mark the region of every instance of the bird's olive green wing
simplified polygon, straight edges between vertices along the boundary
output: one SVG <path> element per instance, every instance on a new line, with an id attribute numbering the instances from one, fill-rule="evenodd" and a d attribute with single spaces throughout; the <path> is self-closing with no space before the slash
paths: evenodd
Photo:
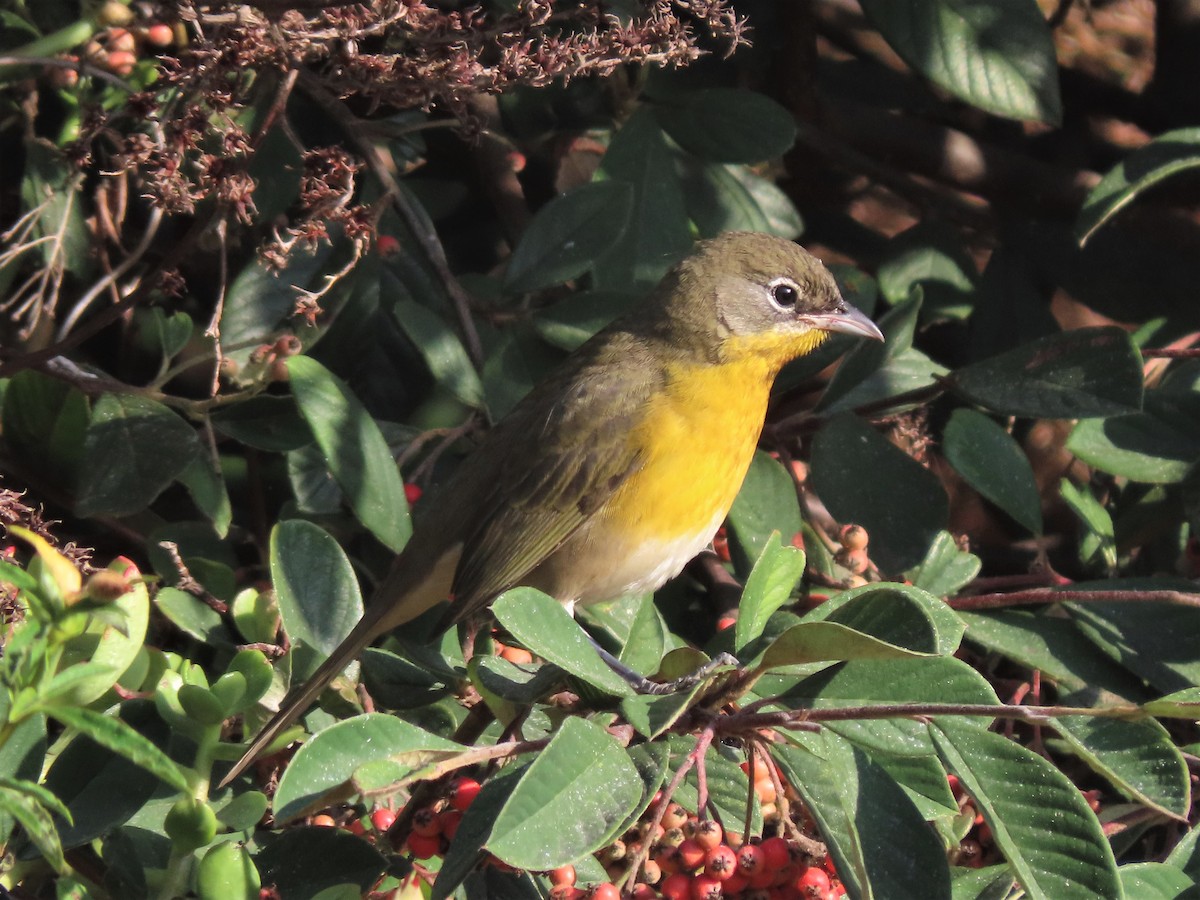
<path id="1" fill-rule="evenodd" d="M 640 464 L 639 454 L 629 443 L 629 436 L 650 395 L 663 386 L 662 368 L 649 360 L 642 347 L 614 338 L 600 348 L 601 362 L 585 359 L 581 365 L 540 386 L 495 429 L 477 452 L 491 453 L 500 461 L 482 507 L 476 505 L 476 527 L 466 535 L 464 553 L 455 581 L 452 617 L 458 621 L 492 600 L 495 595 L 518 584 L 581 526 Z"/>

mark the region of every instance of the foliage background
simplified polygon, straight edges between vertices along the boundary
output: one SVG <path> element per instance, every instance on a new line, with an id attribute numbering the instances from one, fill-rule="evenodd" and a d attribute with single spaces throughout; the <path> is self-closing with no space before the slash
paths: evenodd
<path id="1" fill-rule="evenodd" d="M 1194 388 L 1197 117 L 1191 4 L 981 2 L 724 2 L 291 4 L 9 3 L 3 14 L 0 245 L 0 521 L 19 537 L 4 563 L 6 720 L 0 735 L 0 827 L 11 832 L 9 885 L 27 896 L 173 896 L 206 888 L 206 871 L 279 886 L 285 897 L 354 895 L 409 867 L 381 843 L 300 823 L 335 797 L 378 802 L 397 781 L 427 774 L 404 750 L 464 764 L 448 738 L 494 747 L 507 738 L 553 741 L 488 783 L 496 828 L 446 860 L 438 891 L 496 892 L 498 874 L 469 874 L 477 844 L 522 869 L 543 869 L 598 849 L 714 731 L 682 709 L 605 704 L 580 686 L 616 691 L 600 671 L 556 650 L 572 629 L 526 595 L 506 599 L 497 614 L 512 639 L 570 672 L 584 698 L 568 717 L 545 703 L 543 686 L 496 660 L 465 667 L 454 635 L 432 649 L 407 632 L 362 659 L 367 697 L 402 718 L 369 715 L 330 728 L 287 768 L 217 791 L 210 782 L 237 753 L 235 713 L 253 723 L 344 634 L 424 503 L 482 430 L 567 352 L 641 295 L 695 238 L 745 228 L 796 238 L 834 266 L 850 299 L 883 324 L 884 347 L 832 346 L 783 373 L 760 453 L 727 528 L 729 563 L 706 557 L 651 605 L 642 597 L 588 613 L 584 624 L 645 671 L 683 669 L 690 645 L 731 650 L 762 679 L 742 687 L 774 720 L 722 717 L 726 746 L 768 749 L 803 799 L 855 897 L 1005 896 L 1016 878 L 1029 896 L 1183 896 L 1200 869 L 1190 824 L 1200 598 L 1194 592 L 1200 411 Z M 565 841 L 558 811 L 520 793 L 535 778 L 574 778 L 556 766 L 597 745 L 605 755 L 571 815 L 607 826 L 580 843 Z M 958 852 L 970 829 L 939 780 L 955 772 L 995 835 L 979 870 Z M 454 689 L 468 676 L 498 723 L 471 736 Z M 359 713 L 364 699 L 349 686 L 305 720 L 310 732 Z M 709 782 L 746 801 L 747 780 L 715 748 L 705 756 Z M 119 579 L 154 576 L 110 606 L 103 567 Z M 736 596 L 757 561 L 735 631 L 714 633 Z M 869 558 L 837 542 L 845 523 L 867 527 Z M 545 885 L 513 874 L 503 890 L 534 897 Z M 854 721 L 804 732 L 830 708 Z M 382 761 L 360 751 L 368 736 L 393 749 Z M 544 825 L 517 837 L 502 813 Z M 1100 792 L 1098 819 L 1070 784 Z"/>

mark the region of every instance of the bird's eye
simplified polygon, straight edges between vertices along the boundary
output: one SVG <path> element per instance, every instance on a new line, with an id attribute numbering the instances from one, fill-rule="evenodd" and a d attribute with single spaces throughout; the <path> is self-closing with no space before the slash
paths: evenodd
<path id="1" fill-rule="evenodd" d="M 776 305 L 783 309 L 793 309 L 796 305 L 799 299 L 799 290 L 792 282 L 779 282 L 771 285 L 770 290 L 772 299 Z"/>

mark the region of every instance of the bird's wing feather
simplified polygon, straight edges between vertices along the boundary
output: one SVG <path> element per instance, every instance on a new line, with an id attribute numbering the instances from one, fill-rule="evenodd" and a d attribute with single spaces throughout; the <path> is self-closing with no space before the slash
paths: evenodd
<path id="1" fill-rule="evenodd" d="M 543 398 L 529 398 L 490 435 L 486 445 L 505 448 L 502 464 L 494 467 L 494 482 L 486 487 L 486 499 L 445 498 L 470 504 L 477 526 L 466 537 L 466 550 L 455 580 L 452 618 L 462 619 L 523 579 L 569 538 L 640 465 L 640 456 L 628 443 L 629 435 L 649 396 L 663 384 L 662 368 L 652 365 L 627 367 L 613 362 L 612 353 L 642 353 L 642 347 L 609 340 L 604 367 L 582 364 L 540 389 L 559 400 L 548 410 Z"/>

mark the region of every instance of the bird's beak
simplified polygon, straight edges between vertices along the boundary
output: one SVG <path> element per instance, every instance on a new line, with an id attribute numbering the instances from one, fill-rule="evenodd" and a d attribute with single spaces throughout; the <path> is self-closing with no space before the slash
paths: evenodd
<path id="1" fill-rule="evenodd" d="M 852 305 L 843 302 L 833 311 L 826 313 L 818 313 L 805 315 L 802 319 L 815 328 L 883 341 L 884 335 L 873 321 Z"/>

